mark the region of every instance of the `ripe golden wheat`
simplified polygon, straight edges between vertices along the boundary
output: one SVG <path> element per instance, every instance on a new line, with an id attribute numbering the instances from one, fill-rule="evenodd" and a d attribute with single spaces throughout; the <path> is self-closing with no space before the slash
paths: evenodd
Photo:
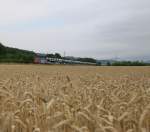
<path id="1" fill-rule="evenodd" d="M 65 66 L 50 66 L 18 65 L 0 65 L 0 132 L 150 132 L 150 72 L 149 67 L 91 67 L 75 66 L 77 67 Z"/>

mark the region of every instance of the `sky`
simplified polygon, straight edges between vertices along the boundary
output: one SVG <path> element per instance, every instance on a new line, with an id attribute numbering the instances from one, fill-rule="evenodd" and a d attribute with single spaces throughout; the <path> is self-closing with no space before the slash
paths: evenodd
<path id="1" fill-rule="evenodd" d="M 58 52 L 62 54 L 65 52 L 67 56 L 93 57 L 100 59 L 111 59 L 115 58 L 126 59 L 145 59 L 150 58 L 150 0 L 83 0 L 0 0 L 0 42 L 7 46 L 15 47 L 21 49 L 32 50 L 36 52 L 49 53 Z"/>

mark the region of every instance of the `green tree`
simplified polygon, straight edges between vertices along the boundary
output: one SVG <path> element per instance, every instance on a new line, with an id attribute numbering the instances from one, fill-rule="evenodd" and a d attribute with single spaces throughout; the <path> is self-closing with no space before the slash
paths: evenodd
<path id="1" fill-rule="evenodd" d="M 62 58 L 60 54 L 59 53 L 55 53 L 55 57 L 61 59 Z"/>

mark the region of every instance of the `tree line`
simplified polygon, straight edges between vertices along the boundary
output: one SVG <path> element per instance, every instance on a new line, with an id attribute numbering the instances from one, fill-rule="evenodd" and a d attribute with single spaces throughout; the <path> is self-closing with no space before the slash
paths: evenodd
<path id="1" fill-rule="evenodd" d="M 31 51 L 22 50 L 15 48 L 6 47 L 0 43 L 0 62 L 4 62 L 5 64 L 5 62 L 10 63 L 8 62 L 21 63 L 33 63 L 35 55 L 35 53 Z"/>
<path id="2" fill-rule="evenodd" d="M 111 64 L 108 65 L 117 66 L 149 66 L 150 64 L 150 63 L 148 63 L 137 61 L 117 61 Z"/>

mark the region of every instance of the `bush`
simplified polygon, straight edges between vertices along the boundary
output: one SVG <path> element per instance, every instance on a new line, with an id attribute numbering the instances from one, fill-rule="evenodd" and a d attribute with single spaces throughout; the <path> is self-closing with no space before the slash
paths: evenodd
<path id="1" fill-rule="evenodd" d="M 146 66 L 150 65 L 150 64 L 142 62 L 137 61 L 131 62 L 133 61 L 120 61 L 112 63 L 112 66 Z"/>

